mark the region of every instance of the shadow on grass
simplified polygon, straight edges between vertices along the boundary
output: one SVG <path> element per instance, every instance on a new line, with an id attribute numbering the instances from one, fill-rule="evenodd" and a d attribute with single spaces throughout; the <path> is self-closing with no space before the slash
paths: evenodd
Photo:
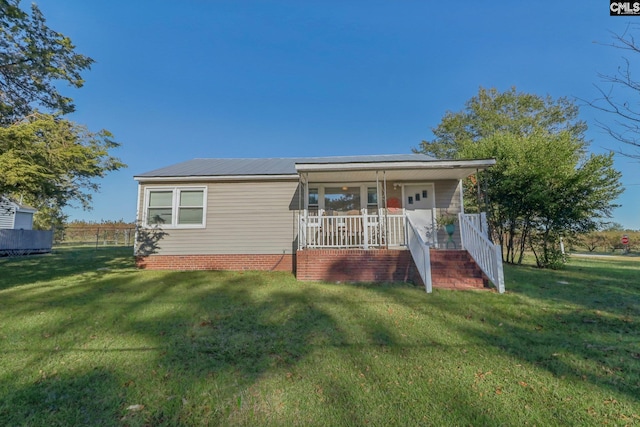
<path id="1" fill-rule="evenodd" d="M 124 261 L 81 251 L 72 255 L 63 253 L 72 264 L 55 268 L 58 257 L 44 263 L 49 273 L 35 272 L 2 282 L 4 304 L 13 308 L 14 316 L 31 321 L 12 327 L 12 335 L 23 336 L 20 347 L 0 345 L 2 356 L 22 359 L 15 374 L 29 376 L 55 361 L 65 364 L 67 359 L 83 364 L 86 373 L 64 368 L 65 374 L 20 387 L 2 388 L 0 399 L 20 411 L 9 418 L 11 424 L 117 424 L 120 418 L 130 416 L 133 424 L 188 424 L 192 409 L 182 401 L 206 400 L 207 378 L 229 377 L 234 387 L 219 391 L 215 398 L 198 406 L 211 408 L 211 413 L 199 415 L 200 419 L 208 419 L 217 424 L 226 418 L 216 407 L 234 408 L 238 390 L 246 389 L 267 372 L 292 366 L 321 344 L 338 345 L 341 341 L 339 329 L 330 316 L 313 304 L 314 296 L 288 291 L 259 293 L 265 287 L 264 275 L 258 273 L 110 271 L 98 270 Z M 114 369 L 97 389 L 101 397 L 81 391 L 84 383 L 100 379 L 106 366 Z M 66 281 L 56 286 L 47 283 L 26 292 L 16 286 L 46 279 Z M 137 403 L 145 404 L 145 409 L 138 414 L 128 414 L 126 406 Z M 58 414 L 51 407 L 51 398 L 59 405 L 71 408 Z M 83 411 L 95 412 L 95 421 L 86 422 Z M 10 406 L 1 406 L 0 414 L 9 417 Z M 128 383 L 147 384 L 141 388 L 127 387 Z M 20 264 L 19 259 L 9 264 L 12 269 Z M 126 367 L 131 364 L 136 367 L 132 373 Z M 79 391 L 64 391 L 67 386 Z M 33 260 L 20 260 L 31 265 Z"/>
<path id="2" fill-rule="evenodd" d="M 459 332 L 473 341 L 546 370 L 556 377 L 578 382 L 588 382 L 597 387 L 608 390 L 614 395 L 624 394 L 639 401 L 640 390 L 640 284 L 637 280 L 640 268 L 630 268 L 628 263 L 591 264 L 571 265 L 560 271 L 549 271 L 526 267 L 506 266 L 508 293 L 504 296 L 492 294 L 482 298 L 471 298 L 475 303 L 459 298 L 448 298 L 434 302 L 439 309 L 460 320 Z"/>
<path id="3" fill-rule="evenodd" d="M 67 425 L 73 420 L 73 425 L 115 425 L 120 417 L 120 410 L 123 394 L 120 390 L 120 385 L 115 374 L 104 368 L 95 368 L 81 373 L 67 374 L 61 374 L 40 372 L 39 377 L 34 383 L 15 388 L 9 393 L 4 393 L 0 402 L 0 425 L 21 425 L 38 426 Z"/>
<path id="4" fill-rule="evenodd" d="M 326 285 L 346 292 L 320 292 L 318 287 L 305 288 L 286 274 L 215 272 L 158 272 L 133 270 L 130 253 L 90 254 L 90 250 L 65 253 L 67 265 L 46 264 L 54 271 L 48 276 L 28 260 L 22 260 L 37 271 L 10 280 L 0 266 L 1 307 L 5 307 L 22 322 L 11 326 L 11 335 L 0 340 L 2 358 L 21 359 L 9 376 L 0 377 L 0 401 L 0 421 L 9 420 L 6 424 L 83 424 L 85 407 L 103 425 L 182 425 L 198 420 L 205 424 L 248 424 L 274 416 L 262 407 L 245 409 L 243 402 L 263 377 L 290 373 L 304 359 L 331 350 L 344 359 L 347 373 L 365 366 L 385 366 L 371 357 L 403 358 L 410 352 L 448 349 L 450 344 L 432 335 L 418 342 L 404 343 L 386 310 L 385 304 L 396 303 L 410 307 L 465 337 L 464 341 L 536 365 L 560 377 L 565 376 L 638 399 L 639 385 L 626 379 L 640 377 L 634 351 L 638 344 L 638 292 L 621 307 L 612 301 L 629 290 L 626 281 L 613 278 L 609 283 L 619 283 L 610 296 L 595 301 L 571 294 L 585 292 L 580 270 L 537 275 L 508 268 L 509 294 L 437 291 L 432 296 L 411 285 Z M 370 417 L 365 399 L 358 391 L 358 378 L 336 374 L 318 380 L 337 423 L 361 424 Z M 456 418 L 474 424 L 509 424 L 508 412 L 488 416 L 474 404 L 474 393 L 457 383 L 443 384 L 435 402 L 453 402 Z M 419 420 L 431 410 L 446 421 L 448 408 L 438 408 L 420 400 L 425 397 L 408 394 L 386 398 L 406 407 L 407 419 Z M 375 303 L 342 297 L 362 288 L 375 291 L 365 295 Z M 85 382 L 105 382 L 98 393 L 82 392 Z M 551 293 L 537 285 L 548 286 L 557 281 L 570 282 Z M 340 305 L 345 315 L 339 321 L 326 307 Z M 40 370 L 49 371 L 53 364 L 60 373 L 40 380 Z M 68 406 L 74 410 L 51 412 L 52 398 L 58 407 Z M 139 412 L 126 409 L 133 404 L 145 405 Z M 43 286 L 16 288 L 40 280 Z M 372 347 L 381 349 L 373 355 L 362 354 Z M 11 419 L 8 410 L 19 408 Z M 18 259 L 10 268 L 22 267 Z M 351 331 L 343 321 L 355 324 Z M 377 372 L 386 381 L 387 372 Z M 386 421 L 373 418 L 373 424 Z M 363 332 L 355 337 L 353 329 Z"/>
<path id="5" fill-rule="evenodd" d="M 53 281 L 67 278 L 78 274 L 135 267 L 132 247 L 120 246 L 101 246 L 97 248 L 91 247 L 76 248 L 70 247 L 55 247 L 51 253 L 47 254 L 8 258 L 0 258 L 0 291 L 9 288 L 44 281 Z"/>
<path id="6" fill-rule="evenodd" d="M 631 311 L 640 312 L 640 262 L 632 262 L 613 259 L 573 259 L 564 269 L 555 271 L 538 269 L 528 266 L 505 266 L 508 280 L 514 285 L 509 290 L 535 299 L 542 300 L 568 303 L 572 305 L 580 305 L 585 309 L 591 309 L 604 310 L 611 313 L 625 315 Z"/>

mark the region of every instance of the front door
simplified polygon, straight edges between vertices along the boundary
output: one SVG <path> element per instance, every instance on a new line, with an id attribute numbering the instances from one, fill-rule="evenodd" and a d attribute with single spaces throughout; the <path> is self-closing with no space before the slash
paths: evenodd
<path id="1" fill-rule="evenodd" d="M 424 184 L 420 185 L 406 185 L 404 188 L 404 207 L 407 215 L 420 233 L 427 244 L 435 245 L 437 232 L 434 221 L 435 197 L 432 184 Z"/>

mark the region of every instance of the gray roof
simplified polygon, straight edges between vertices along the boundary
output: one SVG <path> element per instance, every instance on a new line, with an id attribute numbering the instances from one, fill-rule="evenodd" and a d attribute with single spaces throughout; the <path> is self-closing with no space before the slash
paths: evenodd
<path id="1" fill-rule="evenodd" d="M 135 177 L 173 177 L 206 176 L 237 176 L 260 175 L 297 175 L 295 164 L 325 164 L 358 163 L 399 162 L 411 162 L 438 161 L 434 158 L 423 154 L 398 154 L 396 155 L 375 155 L 353 156 L 282 158 L 247 158 L 243 159 L 205 158 L 194 159 L 137 175 Z"/>
<path id="2" fill-rule="evenodd" d="M 11 198 L 9 197 L 4 196 L 0 195 L 0 202 L 4 201 L 11 204 L 20 211 L 30 211 L 37 212 L 37 209 L 31 206 L 19 203 Z"/>

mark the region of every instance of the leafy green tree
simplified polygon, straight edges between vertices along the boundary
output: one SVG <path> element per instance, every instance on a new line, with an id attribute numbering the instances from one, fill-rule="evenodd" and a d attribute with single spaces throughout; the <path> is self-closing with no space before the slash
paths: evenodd
<path id="1" fill-rule="evenodd" d="M 578 108 L 564 97 L 557 100 L 517 92 L 514 87 L 504 92 L 481 88 L 477 96 L 468 101 L 464 110 L 457 113 L 448 112 L 433 133 L 437 137 L 431 141 L 422 141 L 419 151 L 442 158 L 496 158 L 497 165 L 481 173 L 480 181 L 485 183 L 483 198 L 487 200 L 488 220 L 503 250 L 504 262 L 522 263 L 525 250 L 532 249 L 539 267 L 558 267 L 565 261 L 558 248 L 560 238 L 594 230 L 602 218 L 608 218 L 614 206 L 613 202 L 621 192 L 620 173 L 614 170 L 612 154 L 604 155 L 587 154 L 588 144 L 584 137 L 586 124 L 578 119 Z M 480 210 L 479 201 L 473 197 L 474 189 L 467 185 L 467 201 L 476 204 L 475 208 Z"/>
<path id="2" fill-rule="evenodd" d="M 91 58 L 75 53 L 75 47 L 69 38 L 47 27 L 43 14 L 36 5 L 32 4 L 30 13 L 24 12 L 19 6 L 20 0 L 0 0 L 0 123 L 7 124 L 30 114 L 35 104 L 55 112 L 68 113 L 75 110 L 71 99 L 60 94 L 55 86 L 57 82 L 64 81 L 77 88 L 82 87 L 84 82 L 80 74 L 83 70 L 88 69 L 93 62 Z"/>
<path id="3" fill-rule="evenodd" d="M 72 99 L 59 93 L 57 86 L 65 82 L 78 89 L 85 83 L 80 73 L 90 68 L 94 60 L 75 52 L 75 47 L 69 38 L 47 26 L 44 16 L 34 3 L 28 13 L 20 9 L 20 0 L 0 0 L 0 195 L 18 196 L 38 209 L 34 221 L 35 227 L 46 228 L 62 224 L 66 219 L 62 208 L 75 202 L 86 208 L 90 208 L 91 196 L 99 187 L 95 180 L 109 172 L 125 166 L 120 160 L 110 155 L 109 150 L 119 146 L 108 131 L 91 132 L 85 127 L 64 119 L 62 115 L 75 111 Z M 52 113 L 43 114 L 36 111 L 36 106 Z"/>
<path id="4" fill-rule="evenodd" d="M 110 155 L 109 150 L 119 146 L 108 131 L 90 132 L 87 128 L 57 116 L 35 113 L 18 123 L 0 128 L 0 168 L 3 172 L 0 176 L 0 194 L 8 194 L 21 195 L 26 202 L 41 210 L 43 215 L 53 221 L 59 218 L 62 208 L 76 201 L 84 208 L 90 208 L 91 194 L 99 189 L 99 185 L 94 179 L 104 177 L 107 172 L 113 171 L 125 166 L 120 160 Z M 39 226 L 47 228 L 47 220 L 39 219 Z"/>

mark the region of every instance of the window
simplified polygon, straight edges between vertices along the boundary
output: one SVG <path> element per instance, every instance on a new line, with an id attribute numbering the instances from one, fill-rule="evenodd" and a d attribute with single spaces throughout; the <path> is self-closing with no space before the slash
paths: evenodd
<path id="1" fill-rule="evenodd" d="M 369 187 L 367 190 L 367 202 L 368 206 L 370 206 L 377 207 L 378 203 L 377 187 Z"/>
<path id="2" fill-rule="evenodd" d="M 315 207 L 317 207 L 319 202 L 319 197 L 318 188 L 309 188 L 308 193 L 309 191 L 308 198 L 308 206 Z"/>
<path id="3" fill-rule="evenodd" d="M 367 190 L 367 212 L 370 214 L 374 214 L 374 215 L 378 213 L 378 199 L 377 188 L 375 187 L 368 187 Z"/>
<path id="4" fill-rule="evenodd" d="M 329 211 L 330 210 L 341 212 L 346 212 L 350 210 L 360 210 L 360 186 L 352 187 L 344 187 L 326 187 L 324 197 L 325 209 Z"/>
<path id="5" fill-rule="evenodd" d="M 178 225 L 198 225 L 203 223 L 203 190 L 195 190 L 181 191 L 179 189 L 178 221 Z"/>
<path id="6" fill-rule="evenodd" d="M 147 189 L 147 198 L 146 225 L 158 225 L 168 227 L 204 227 L 205 209 L 206 189 L 202 188 L 174 188 L 168 189 L 165 188 L 161 189 Z"/>
<path id="7" fill-rule="evenodd" d="M 147 213 L 147 224 L 150 225 L 165 225 L 163 224 L 172 225 L 172 209 L 173 191 L 150 191 L 148 199 L 149 203 L 149 207 Z"/>

